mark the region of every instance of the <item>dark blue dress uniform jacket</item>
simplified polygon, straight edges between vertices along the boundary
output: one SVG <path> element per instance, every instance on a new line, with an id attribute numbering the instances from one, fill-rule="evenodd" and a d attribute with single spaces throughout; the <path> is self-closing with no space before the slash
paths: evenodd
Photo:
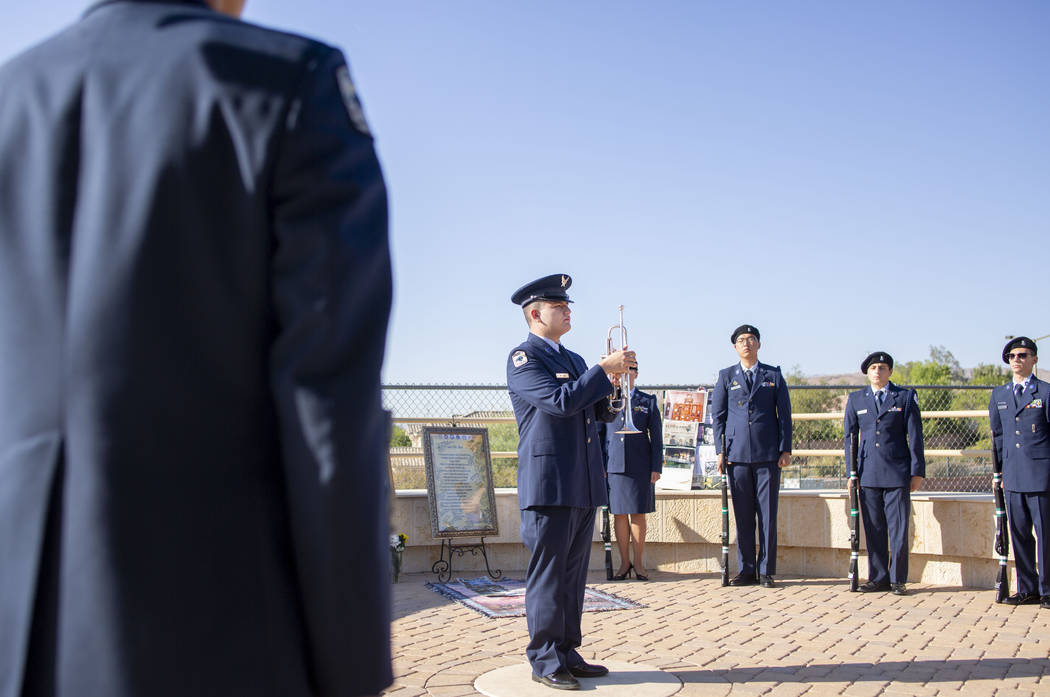
<path id="1" fill-rule="evenodd" d="M 378 383 L 391 295 L 385 188 L 370 137 L 352 121 L 344 58 L 332 47 L 224 17 L 195 2 L 121 0 L 98 4 L 74 25 L 0 69 L 0 696 L 155 697 L 198 695 L 356 695 L 376 693 L 391 682 L 386 446 L 389 432 Z"/>
<path id="2" fill-rule="evenodd" d="M 748 392 L 743 371 L 739 363 L 733 365 L 720 371 L 712 394 L 711 403 L 716 449 L 721 453 L 721 435 L 725 433 L 728 462 L 747 463 L 772 462 L 778 460 L 781 452 L 790 452 L 792 447 L 792 429 L 790 400 L 787 387 L 779 368 L 759 362 L 756 366 L 752 389 Z"/>
<path id="3" fill-rule="evenodd" d="M 994 438 L 994 446 L 1000 453 L 1003 466 L 1004 489 L 1017 492 L 1050 492 L 1050 384 L 1033 376 L 1019 403 L 1015 405 L 1015 397 L 1012 383 L 994 388 L 989 407 L 991 428 Z"/>
<path id="4" fill-rule="evenodd" d="M 859 438 L 858 457 L 858 471 L 861 486 L 883 488 L 909 487 L 912 476 L 925 477 L 924 447 L 920 412 L 914 390 L 900 387 L 890 382 L 887 386 L 882 409 L 877 408 L 871 387 L 850 393 L 845 409 L 844 426 L 846 434 L 857 433 Z M 846 438 L 846 459 L 850 462 L 849 442 Z"/>
<path id="5" fill-rule="evenodd" d="M 602 424 L 602 429 L 605 434 L 605 442 L 608 472 L 644 477 L 646 483 L 651 482 L 651 472 L 662 472 L 663 457 L 662 444 L 662 424 L 655 396 L 636 389 L 632 396 L 632 419 L 636 427 L 642 433 L 631 435 L 617 434 L 616 431 L 622 429 L 624 421 L 624 412 L 618 413 L 615 419 L 607 425 Z"/>
<path id="6" fill-rule="evenodd" d="M 608 410 L 608 396 L 612 391 L 612 385 L 602 369 L 596 365 L 588 369 L 581 356 L 565 349 L 567 356 L 558 355 L 542 338 L 530 333 L 526 341 L 511 351 L 507 365 L 508 388 L 519 429 L 518 496 L 521 510 L 533 506 L 560 506 L 591 508 L 607 504 L 607 497 L 598 422 L 612 420 L 615 415 Z M 515 354 L 523 353 L 527 361 L 515 366 Z"/>
<path id="7" fill-rule="evenodd" d="M 663 457 L 662 442 L 662 423 L 655 396 L 636 389 L 632 395 L 632 420 L 640 434 L 618 434 L 624 423 L 624 412 L 620 411 L 612 422 L 601 425 L 607 472 L 621 477 L 608 477 L 610 510 L 615 514 L 652 512 L 655 508 L 655 494 L 651 476 L 653 472 L 662 472 Z"/>

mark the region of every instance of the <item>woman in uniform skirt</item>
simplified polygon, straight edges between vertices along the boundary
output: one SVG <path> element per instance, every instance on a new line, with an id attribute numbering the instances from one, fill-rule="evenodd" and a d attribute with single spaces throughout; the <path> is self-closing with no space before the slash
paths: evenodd
<path id="1" fill-rule="evenodd" d="M 620 556 L 620 567 L 612 579 L 625 580 L 633 573 L 638 580 L 647 581 L 648 577 L 644 562 L 644 547 L 646 531 L 646 514 L 655 511 L 655 482 L 660 478 L 662 470 L 662 426 L 655 396 L 633 388 L 638 368 L 630 368 L 632 419 L 640 434 L 619 434 L 615 432 L 623 429 L 624 413 L 620 413 L 612 423 L 602 425 L 604 429 L 603 445 L 609 489 L 609 508 L 614 517 L 614 529 Z M 634 562 L 630 560 L 630 543 L 633 538 Z"/>

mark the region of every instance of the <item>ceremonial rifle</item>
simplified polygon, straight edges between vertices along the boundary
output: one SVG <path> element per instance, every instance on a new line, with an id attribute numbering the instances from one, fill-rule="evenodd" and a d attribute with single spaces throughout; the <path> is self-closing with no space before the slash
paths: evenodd
<path id="1" fill-rule="evenodd" d="M 606 579 L 610 581 L 613 579 L 613 571 L 611 547 L 610 515 L 608 505 L 602 506 L 601 538 L 604 544 Z"/>
<path id="2" fill-rule="evenodd" d="M 857 434 L 850 432 L 850 464 L 849 491 L 850 513 L 850 539 L 851 551 L 848 577 L 849 581 L 849 592 L 856 592 L 858 588 L 858 566 L 860 539 L 859 516 L 859 482 L 857 472 L 858 449 Z"/>
<path id="3" fill-rule="evenodd" d="M 1002 463 L 995 445 L 993 436 L 992 448 L 993 468 L 993 494 L 996 508 L 995 512 L 996 530 L 994 549 L 999 558 L 999 568 L 996 580 L 996 603 L 1003 603 L 1009 594 L 1009 580 L 1007 564 L 1009 552 L 1009 545 L 1008 522 L 1003 488 Z"/>
<path id="4" fill-rule="evenodd" d="M 722 525 L 721 541 L 722 551 L 721 586 L 729 586 L 729 533 L 728 500 L 728 487 L 727 483 L 728 473 L 728 455 L 726 451 L 725 436 L 724 430 L 721 436 L 721 447 L 723 462 L 721 482 L 721 503 Z"/>

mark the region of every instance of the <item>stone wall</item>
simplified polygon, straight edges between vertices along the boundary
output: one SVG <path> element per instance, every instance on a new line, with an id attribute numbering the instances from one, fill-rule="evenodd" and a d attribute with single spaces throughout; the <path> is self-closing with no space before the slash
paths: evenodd
<path id="1" fill-rule="evenodd" d="M 935 584 L 987 588 L 993 587 L 998 564 L 993 553 L 994 507 L 991 495 L 944 494 L 913 494 L 910 530 L 909 581 Z M 781 490 L 778 520 L 778 575 L 845 578 L 849 563 L 849 504 L 845 491 L 810 492 Z M 645 557 L 650 570 L 687 574 L 720 572 L 720 493 L 716 490 L 683 492 L 657 491 L 657 511 L 649 515 Z M 392 514 L 392 530 L 409 535 L 403 568 L 404 572 L 429 572 L 440 554 L 440 540 L 432 539 L 426 491 L 398 491 Z M 515 489 L 496 489 L 500 537 L 485 538 L 490 564 L 507 575 L 521 577 L 528 560 L 528 552 L 520 542 L 517 497 Z M 472 574 L 485 569 L 482 558 L 469 553 L 453 559 L 453 576 Z M 604 555 L 597 520 L 590 564 L 595 571 L 604 568 Z M 730 571 L 736 574 L 735 526 L 730 513 Z M 866 580 L 867 562 L 862 541 L 860 568 L 861 581 Z M 476 542 L 478 538 L 464 538 L 455 542 Z M 614 540 L 614 566 L 619 564 Z"/>

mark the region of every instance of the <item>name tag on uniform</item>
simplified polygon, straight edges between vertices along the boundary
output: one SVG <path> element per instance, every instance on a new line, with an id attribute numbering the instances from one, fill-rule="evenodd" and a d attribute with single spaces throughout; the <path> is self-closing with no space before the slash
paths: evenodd
<path id="1" fill-rule="evenodd" d="M 568 373 L 556 373 L 556 378 L 561 379 L 566 379 L 570 378 L 570 374 Z"/>
<path id="2" fill-rule="evenodd" d="M 1002 410 L 1006 409 L 1007 407 L 1007 403 L 1005 402 L 998 402 L 997 405 L 997 409 Z"/>
<path id="3" fill-rule="evenodd" d="M 739 385 L 735 385 L 731 387 L 730 386 L 730 391 L 735 390 L 741 389 L 741 386 Z"/>
<path id="4" fill-rule="evenodd" d="M 903 408 L 899 407 L 892 407 L 887 411 L 894 412 L 901 412 Z"/>
<path id="5" fill-rule="evenodd" d="M 856 412 L 858 415 L 862 415 L 867 413 L 869 411 L 866 409 L 862 409 L 864 410 L 859 410 Z"/>

